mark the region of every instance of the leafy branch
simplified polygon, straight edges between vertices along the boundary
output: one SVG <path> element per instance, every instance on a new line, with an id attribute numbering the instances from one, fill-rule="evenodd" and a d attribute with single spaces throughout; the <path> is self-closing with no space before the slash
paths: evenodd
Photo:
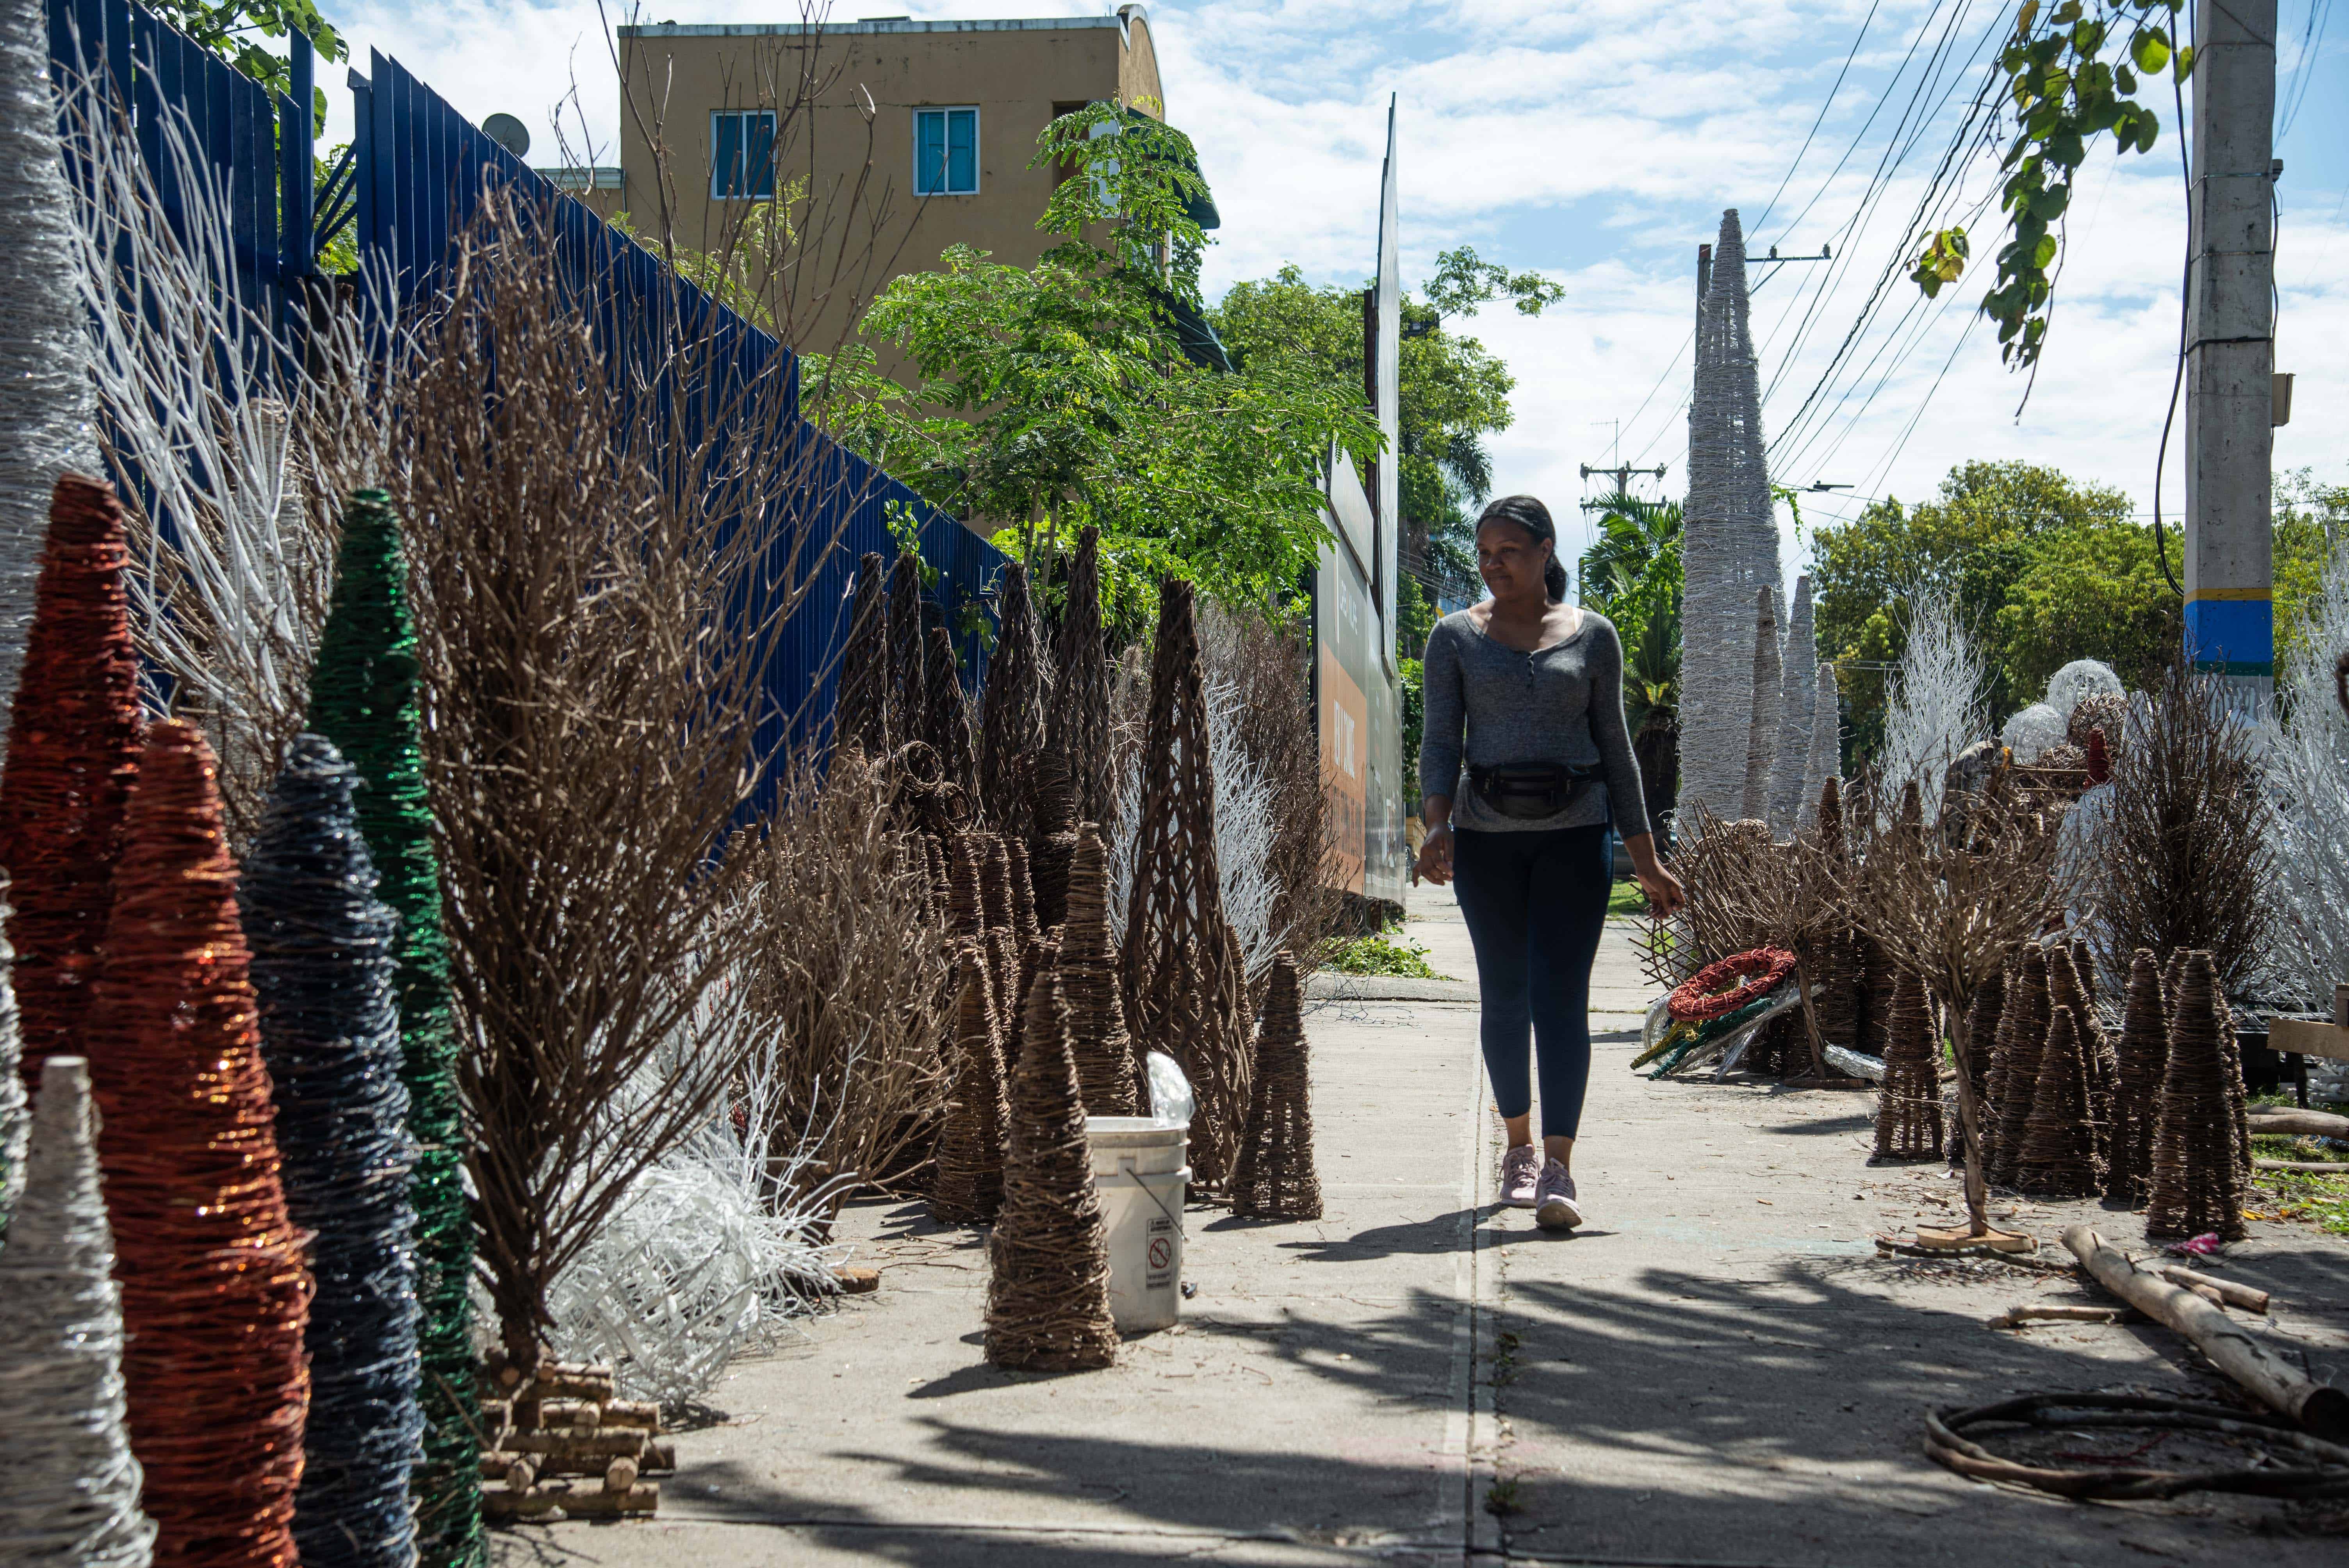
<path id="1" fill-rule="evenodd" d="M 2172 30 L 2185 0 L 2067 0 L 2043 15 L 2042 0 L 2023 0 L 2013 36 L 1996 63 L 2015 119 L 2002 164 L 2007 174 L 2001 198 L 2012 236 L 1997 255 L 1998 277 L 1980 308 L 1998 323 L 2002 360 L 2022 368 L 2034 364 L 2044 346 L 2064 217 L 2088 148 L 2101 136 L 2110 135 L 2116 151 L 2147 152 L 2158 139 L 2160 117 L 2137 96 L 2167 74 L 2174 88 L 2192 74 L 2194 49 L 2175 40 Z M 1914 261 L 1909 276 L 1930 299 L 1962 274 L 1971 251 L 1963 227 L 1937 230 Z"/>
<path id="2" fill-rule="evenodd" d="M 319 54 L 331 62 L 347 57 L 347 45 L 311 0 L 149 0 L 150 8 L 172 26 L 254 80 L 278 94 L 290 91 L 291 75 L 288 61 L 264 48 L 259 39 L 280 40 L 295 32 L 307 36 Z M 322 121 L 328 107 L 323 88 L 316 88 L 314 113 Z"/>

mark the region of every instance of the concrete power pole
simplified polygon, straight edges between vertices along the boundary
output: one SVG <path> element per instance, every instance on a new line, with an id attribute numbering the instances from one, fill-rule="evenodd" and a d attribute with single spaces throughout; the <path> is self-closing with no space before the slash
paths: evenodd
<path id="1" fill-rule="evenodd" d="M 2190 201 L 2191 242 L 2186 396 L 2185 627 L 2189 652 L 2197 665 L 2222 676 L 2234 707 L 2264 710 L 2272 697 L 2273 627 L 2271 535 L 2273 181 L 2272 136 L 2278 0 L 2196 0 Z"/>

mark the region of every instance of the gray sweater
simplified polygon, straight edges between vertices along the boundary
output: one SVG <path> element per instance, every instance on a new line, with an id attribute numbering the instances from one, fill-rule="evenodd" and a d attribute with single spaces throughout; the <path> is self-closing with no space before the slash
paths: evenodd
<path id="1" fill-rule="evenodd" d="M 1430 634 L 1423 662 L 1423 727 L 1420 765 L 1422 794 L 1450 796 L 1454 824 L 1469 830 L 1539 831 L 1608 821 L 1627 838 L 1649 831 L 1639 767 L 1630 748 L 1621 698 L 1622 653 L 1616 628 L 1605 617 L 1585 608 L 1578 632 L 1562 642 L 1531 654 L 1506 648 L 1475 626 L 1465 610 L 1445 616 Z M 1602 766 L 1602 780 L 1594 780 L 1573 805 L 1550 819 L 1512 819 L 1487 807 L 1463 774 L 1464 762 L 1481 767 L 1544 762 Z"/>

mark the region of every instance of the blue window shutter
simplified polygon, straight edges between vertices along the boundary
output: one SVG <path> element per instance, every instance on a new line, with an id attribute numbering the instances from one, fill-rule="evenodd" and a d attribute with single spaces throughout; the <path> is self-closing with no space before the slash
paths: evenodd
<path id="1" fill-rule="evenodd" d="M 713 144 L 711 193 L 717 199 L 739 194 L 740 185 L 741 116 L 730 113 L 713 115 Z"/>
<path id="2" fill-rule="evenodd" d="M 928 195 L 942 192 L 946 183 L 945 114 L 941 111 L 917 110 L 916 114 L 916 195 Z"/>
<path id="3" fill-rule="evenodd" d="M 975 193 L 978 188 L 975 148 L 977 110 L 957 109 L 947 112 L 948 142 L 946 189 L 953 193 Z"/>
<path id="4" fill-rule="evenodd" d="M 747 194 L 761 199 L 771 199 L 774 194 L 774 158 L 775 122 L 773 114 L 762 112 L 744 116 L 748 131 L 745 157 Z"/>

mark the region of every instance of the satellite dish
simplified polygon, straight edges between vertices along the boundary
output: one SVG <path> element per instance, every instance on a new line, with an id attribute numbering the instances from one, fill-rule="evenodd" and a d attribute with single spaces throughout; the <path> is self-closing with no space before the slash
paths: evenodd
<path id="1" fill-rule="evenodd" d="M 532 142 L 527 128 L 519 119 L 510 114 L 500 112 L 490 115 L 481 124 L 482 132 L 518 159 L 526 156 Z"/>

